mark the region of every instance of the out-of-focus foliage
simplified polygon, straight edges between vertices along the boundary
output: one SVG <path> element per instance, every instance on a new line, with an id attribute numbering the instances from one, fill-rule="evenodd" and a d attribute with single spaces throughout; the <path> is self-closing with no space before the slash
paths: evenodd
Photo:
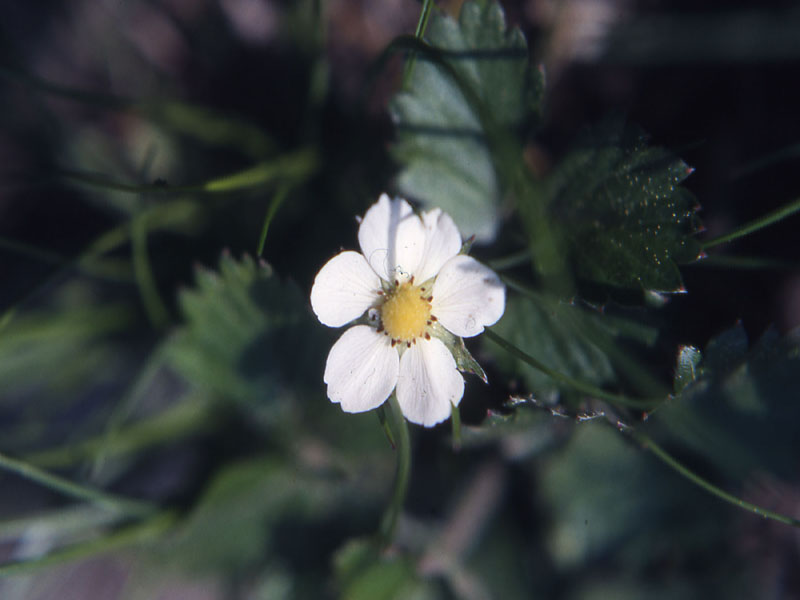
<path id="1" fill-rule="evenodd" d="M 306 299 L 295 284 L 281 282 L 268 265 L 259 264 L 247 255 L 240 262 L 225 254 L 221 259 L 218 272 L 198 266 L 195 271 L 196 288 L 184 290 L 180 295 L 180 305 L 186 319 L 186 325 L 173 336 L 167 347 L 168 355 L 178 371 L 193 385 L 209 390 L 220 397 L 248 404 L 251 411 L 279 414 L 293 403 L 301 402 L 305 390 L 302 386 L 306 365 L 318 363 L 323 345 L 320 333 L 306 307 Z"/>

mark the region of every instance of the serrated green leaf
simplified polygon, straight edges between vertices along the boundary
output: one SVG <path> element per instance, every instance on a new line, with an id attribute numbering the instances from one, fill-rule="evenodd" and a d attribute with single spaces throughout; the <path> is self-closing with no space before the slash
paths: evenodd
<path id="1" fill-rule="evenodd" d="M 694 382 L 682 388 L 681 393 L 660 407 L 646 423 L 653 432 L 681 442 L 730 476 L 741 479 L 756 471 L 764 471 L 791 479 L 796 473 L 796 457 L 800 452 L 796 431 L 800 415 L 800 344 L 796 333 L 782 339 L 774 332 L 769 332 L 752 348 L 747 348 L 747 337 L 742 326 L 737 326 L 710 341 L 706 348 Z"/>
<path id="2" fill-rule="evenodd" d="M 568 155 L 546 181 L 548 211 L 554 224 L 560 227 L 573 271 L 579 279 L 614 288 L 664 292 L 682 292 L 683 284 L 678 265 L 698 259 L 702 247 L 695 237 L 700 225 L 696 212 L 697 204 L 692 194 L 679 185 L 692 171 L 685 163 L 663 148 L 650 147 L 641 133 L 630 128 L 620 134 L 599 133 Z"/>
<path id="3" fill-rule="evenodd" d="M 440 53 L 418 55 L 410 79 L 405 87 L 390 103 L 390 111 L 398 131 L 398 141 L 394 148 L 395 157 L 404 166 L 396 181 L 400 192 L 427 205 L 440 207 L 451 215 L 465 235 L 475 235 L 481 242 L 494 239 L 499 220 L 498 210 L 502 192 L 487 141 L 486 120 L 481 115 L 492 115 L 493 125 L 514 132 L 539 111 L 543 84 L 541 72 L 530 66 L 525 38 L 518 29 L 507 30 L 503 10 L 496 1 L 480 2 L 468 0 L 463 5 L 458 22 L 435 9 L 424 37 Z"/>
<path id="4" fill-rule="evenodd" d="M 680 393 L 699 376 L 699 366 L 702 359 L 702 353 L 696 348 L 692 346 L 682 346 L 679 350 L 674 381 L 674 389 L 675 393 Z"/>
<path id="5" fill-rule="evenodd" d="M 240 262 L 226 255 L 221 258 L 219 272 L 200 267 L 196 268 L 196 288 L 183 291 L 180 296 L 180 305 L 187 322 L 167 346 L 167 353 L 176 369 L 191 383 L 225 399 L 230 399 L 266 410 L 278 411 L 303 390 L 308 381 L 308 367 L 319 362 L 318 353 L 325 345 L 313 342 L 319 339 L 307 312 L 305 296 L 294 286 L 280 281 L 265 264 L 258 264 L 247 255 Z"/>

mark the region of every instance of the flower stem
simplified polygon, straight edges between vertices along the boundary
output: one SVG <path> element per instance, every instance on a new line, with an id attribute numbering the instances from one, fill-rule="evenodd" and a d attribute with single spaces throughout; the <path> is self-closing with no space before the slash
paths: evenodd
<path id="1" fill-rule="evenodd" d="M 663 462 L 678 473 L 707 492 L 731 504 L 747 511 L 752 512 L 764 518 L 774 520 L 795 527 L 800 527 L 800 519 L 793 518 L 770 510 L 748 502 L 725 491 L 699 476 L 674 458 L 648 436 L 631 428 L 623 428 L 622 430 L 630 435 L 635 440 L 652 453 Z"/>
<path id="2" fill-rule="evenodd" d="M 411 456 L 410 437 L 407 423 L 403 415 L 394 392 L 388 400 L 392 419 L 396 434 L 397 466 L 393 496 L 391 502 L 383 516 L 380 528 L 380 542 L 382 546 L 386 546 L 392 541 L 399 516 L 407 494 L 411 470 Z"/>
<path id="3" fill-rule="evenodd" d="M 548 367 L 489 329 L 485 329 L 484 333 L 488 339 L 501 347 L 512 355 L 548 376 L 552 379 L 584 394 L 605 400 L 613 405 L 638 409 L 649 409 L 656 405 L 659 401 L 630 398 L 626 396 L 606 391 L 589 383 L 571 377 Z"/>
<path id="4" fill-rule="evenodd" d="M 459 405 L 452 405 L 451 412 L 452 436 L 452 445 L 454 451 L 459 451 L 461 448 L 461 430 L 460 407 Z"/>
<path id="5" fill-rule="evenodd" d="M 732 241 L 750 234 L 763 228 L 778 222 L 800 210 L 800 198 L 793 202 L 774 211 L 756 219 L 730 232 L 707 241 L 702 244 L 704 250 Z"/>

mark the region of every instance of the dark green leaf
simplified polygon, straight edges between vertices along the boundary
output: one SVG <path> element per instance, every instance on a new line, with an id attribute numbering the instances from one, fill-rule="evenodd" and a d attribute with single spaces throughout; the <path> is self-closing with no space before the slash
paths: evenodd
<path id="1" fill-rule="evenodd" d="M 695 379 L 683 385 L 680 394 L 659 408 L 647 422 L 647 426 L 660 433 L 679 440 L 730 476 L 741 479 L 758 470 L 789 478 L 796 476 L 796 458 L 800 453 L 800 445 L 796 433 L 800 412 L 800 347 L 796 333 L 781 340 L 775 332 L 769 332 L 753 347 L 748 350 L 747 337 L 742 327 L 738 326 L 709 341 L 699 367 L 695 366 Z M 679 364 L 676 385 L 684 382 Z"/>
<path id="2" fill-rule="evenodd" d="M 321 511 L 334 501 L 337 493 L 334 481 L 307 473 L 300 467 L 284 463 L 274 458 L 259 458 L 229 465 L 216 475 L 179 530 L 163 549 L 172 558 L 164 559 L 190 570 L 206 573 L 210 570 L 239 570 L 263 560 L 269 546 L 272 528 L 282 520 L 299 517 Z"/>
<path id="3" fill-rule="evenodd" d="M 433 584 L 424 581 L 418 574 L 414 563 L 410 557 L 396 556 L 382 556 L 372 540 L 358 539 L 349 542 L 337 552 L 334 560 L 341 591 L 340 597 L 347 600 L 403 600 L 407 598 L 418 600 L 434 600 L 444 597 Z"/>
<path id="4" fill-rule="evenodd" d="M 545 365 L 564 374 L 597 384 L 602 384 L 612 380 L 614 372 L 609 358 L 587 334 L 585 325 L 587 316 L 580 308 L 543 295 L 512 296 L 508 301 L 504 317 L 492 330 Z M 541 397 L 555 398 L 559 390 L 558 385 L 551 378 L 516 359 L 494 345 L 486 345 L 486 350 L 492 352 L 499 366 L 510 375 L 521 376 L 525 385 L 524 389 Z"/>
<path id="5" fill-rule="evenodd" d="M 550 508 L 548 523 L 547 544 L 556 566 L 569 569 L 600 558 L 606 566 L 617 561 L 629 568 L 665 559 L 678 549 L 685 555 L 713 544 L 714 532 L 718 535 L 725 524 L 719 517 L 722 513 L 712 497 L 705 495 L 675 474 L 660 469 L 651 456 L 628 444 L 618 432 L 601 420 L 574 426 L 574 434 L 566 446 L 542 466 L 539 480 L 543 496 Z"/>
<path id="6" fill-rule="evenodd" d="M 429 205 L 440 207 L 452 216 L 463 233 L 485 241 L 493 239 L 498 225 L 501 190 L 487 141 L 486 115 L 490 115 L 495 126 L 514 131 L 519 128 L 539 110 L 543 82 L 540 71 L 530 66 L 525 38 L 518 29 L 507 30 L 503 10 L 497 2 L 478 2 L 469 0 L 463 4 L 459 22 L 434 9 L 425 38 L 439 54 L 418 54 L 409 80 L 403 90 L 392 99 L 390 110 L 398 130 L 398 141 L 394 149 L 395 156 L 403 166 L 396 182 L 401 193 Z"/>
<path id="7" fill-rule="evenodd" d="M 239 261 L 225 255 L 220 262 L 220 272 L 215 272 L 199 266 L 196 271 L 196 288 L 181 292 L 180 305 L 187 322 L 167 347 L 167 351 L 175 367 L 192 383 L 220 397 L 278 410 L 299 394 L 310 381 L 308 375 L 308 367 L 319 364 L 319 352 L 325 348 L 306 309 L 306 297 L 294 286 L 280 281 L 266 264 L 258 264 L 248 256 Z"/>
<path id="8" fill-rule="evenodd" d="M 641 133 L 629 128 L 620 134 L 597 134 L 567 156 L 546 182 L 548 210 L 553 223 L 560 226 L 573 271 L 579 279 L 614 288 L 669 292 L 683 291 L 683 285 L 678 265 L 696 260 L 702 251 L 695 235 L 700 225 L 696 212 L 697 205 L 693 195 L 679 184 L 692 172 L 685 163 L 663 148 L 650 147 Z"/>

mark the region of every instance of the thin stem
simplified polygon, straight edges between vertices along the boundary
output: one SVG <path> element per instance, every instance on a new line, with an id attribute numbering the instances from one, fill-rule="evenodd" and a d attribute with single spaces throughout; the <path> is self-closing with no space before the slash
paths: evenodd
<path id="1" fill-rule="evenodd" d="M 103 434 L 73 444 L 36 452 L 25 457 L 27 462 L 42 468 L 61 468 L 95 456 L 101 452 L 105 458 L 133 453 L 138 450 L 185 437 L 205 430 L 213 426 L 208 409 L 201 404 L 200 398 L 190 397 L 174 407 L 149 418 L 116 430 L 113 437 Z"/>
<path id="2" fill-rule="evenodd" d="M 622 429 L 629 434 L 664 463 L 684 477 L 707 492 L 735 506 L 758 515 L 764 518 L 771 519 L 795 527 L 800 527 L 800 520 L 789 516 L 778 513 L 743 500 L 725 491 L 699 476 L 670 455 L 657 444 L 648 436 L 630 428 Z"/>
<path id="3" fill-rule="evenodd" d="M 571 377 L 548 367 L 489 329 L 485 329 L 484 333 L 488 339 L 501 347 L 514 356 L 553 379 L 581 393 L 608 401 L 611 405 L 640 409 L 648 409 L 653 407 L 658 401 L 636 399 L 606 391 L 594 385 Z"/>
<path id="4" fill-rule="evenodd" d="M 531 260 L 530 249 L 527 248 L 510 255 L 487 261 L 487 263 L 494 271 L 500 271 L 526 264 L 530 264 Z"/>
<path id="5" fill-rule="evenodd" d="M 422 8 L 415 32 L 414 37 L 421 40 L 425 33 L 432 9 L 434 5 L 433 0 L 424 0 Z M 416 54 L 412 51 L 406 64 L 403 81 L 403 88 L 406 88 L 408 83 L 410 80 L 416 61 Z"/>
<path id="6" fill-rule="evenodd" d="M 258 257 L 262 256 L 269 228 L 274 217 L 280 207 L 288 195 L 290 189 L 288 185 L 282 185 L 275 193 L 266 213 L 256 253 Z"/>
<path id="7" fill-rule="evenodd" d="M 452 441 L 453 449 L 457 451 L 461 449 L 461 430 L 460 407 L 459 405 L 452 405 L 451 411 Z"/>
<path id="8" fill-rule="evenodd" d="M 743 237 L 768 226 L 778 222 L 800 210 L 800 199 L 797 200 L 768 214 L 758 218 L 740 227 L 729 233 L 711 239 L 703 243 L 703 249 L 708 249 L 734 240 Z"/>
<path id="9" fill-rule="evenodd" d="M 393 539 L 398 519 L 403 507 L 407 493 L 411 470 L 411 456 L 410 437 L 407 423 L 403 415 L 394 392 L 388 400 L 392 419 L 396 434 L 397 465 L 394 489 L 392 500 L 383 517 L 380 528 L 380 540 L 382 545 L 388 545 Z"/>
<path id="10" fill-rule="evenodd" d="M 796 262 L 778 260 L 766 258 L 747 256 L 733 256 L 721 254 L 714 254 L 684 266 L 691 267 L 722 268 L 748 270 L 780 270 L 791 271 L 800 269 L 800 265 Z"/>
<path id="11" fill-rule="evenodd" d="M 135 277 L 145 310 L 151 322 L 156 329 L 163 329 L 169 323 L 169 316 L 166 306 L 160 296 L 150 263 L 147 251 L 147 219 L 140 214 L 133 219 L 131 233 L 132 255 Z"/>
<path id="12" fill-rule="evenodd" d="M 92 187 L 129 193 L 148 193 L 160 196 L 193 193 L 219 194 L 268 186 L 277 181 L 293 180 L 300 181 L 310 176 L 318 165 L 318 157 L 313 149 L 301 149 L 301 150 L 259 163 L 239 171 L 197 184 L 178 185 L 148 184 L 131 184 L 112 180 L 92 174 L 66 170 L 52 173 L 54 176 Z"/>
<path id="13" fill-rule="evenodd" d="M 150 503 L 117 496 L 92 487 L 76 483 L 38 468 L 29 463 L 0 454 L 0 468 L 40 484 L 48 488 L 73 498 L 90 502 L 97 505 L 133 516 L 140 516 L 152 513 L 156 507 Z"/>
<path id="14" fill-rule="evenodd" d="M 386 412 L 383 404 L 377 408 L 376 412 L 381 426 L 393 450 L 396 449 L 396 445 L 392 431 L 386 417 Z"/>
<path id="15" fill-rule="evenodd" d="M 0 577 L 24 573 L 107 552 L 114 549 L 143 542 L 156 537 L 168 529 L 176 521 L 176 515 L 172 512 L 161 512 L 147 520 L 125 528 L 106 536 L 86 542 L 36 558 L 0 564 Z"/>

